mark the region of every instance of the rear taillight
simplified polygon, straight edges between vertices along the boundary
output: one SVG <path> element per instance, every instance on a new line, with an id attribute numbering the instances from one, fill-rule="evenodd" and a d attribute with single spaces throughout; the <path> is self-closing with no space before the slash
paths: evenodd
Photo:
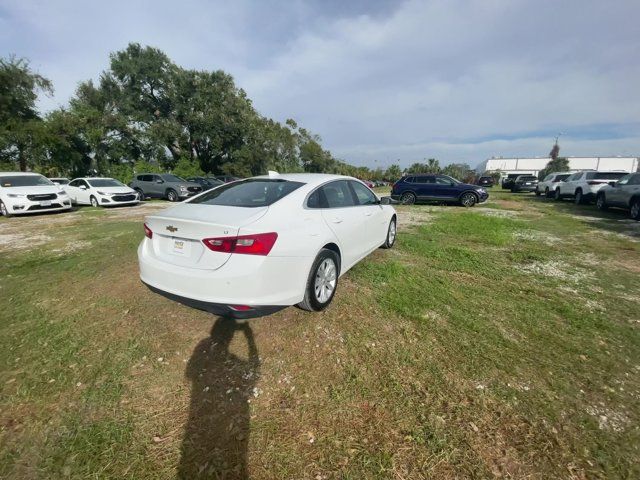
<path id="1" fill-rule="evenodd" d="M 268 255 L 276 241 L 278 236 L 275 232 L 266 233 L 240 236 L 236 237 L 225 237 L 204 239 L 203 242 L 208 249 L 217 252 L 257 255 Z"/>
<path id="2" fill-rule="evenodd" d="M 245 305 L 229 305 L 229 306 L 232 310 L 239 311 L 247 311 L 252 310 L 252 307 Z"/>
<path id="3" fill-rule="evenodd" d="M 153 235 L 153 234 L 152 230 L 148 227 L 146 223 L 144 225 L 144 229 L 145 235 L 147 238 L 152 239 Z"/>

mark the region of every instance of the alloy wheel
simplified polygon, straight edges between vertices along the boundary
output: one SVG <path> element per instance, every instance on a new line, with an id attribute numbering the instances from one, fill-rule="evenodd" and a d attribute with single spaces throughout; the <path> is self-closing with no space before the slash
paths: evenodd
<path id="1" fill-rule="evenodd" d="M 416 199 L 416 198 L 415 194 L 409 192 L 404 194 L 401 197 L 401 203 L 405 205 L 410 205 L 415 203 Z"/>
<path id="2" fill-rule="evenodd" d="M 8 216 L 8 212 L 6 207 L 4 203 L 2 202 L 0 202 L 0 211 L 1 215 L 6 217 Z"/>
<path id="3" fill-rule="evenodd" d="M 464 194 L 461 200 L 462 205 L 466 207 L 472 207 L 476 202 L 476 198 L 474 194 L 470 193 L 465 193 L 467 194 Z"/>
<path id="4" fill-rule="evenodd" d="M 336 285 L 337 279 L 337 271 L 335 262 L 330 258 L 325 258 L 319 266 L 316 272 L 314 287 L 315 296 L 317 301 L 323 304 L 327 302 L 331 297 Z"/>
<path id="5" fill-rule="evenodd" d="M 631 206 L 630 213 L 632 218 L 636 220 L 640 220 L 640 200 L 635 200 Z"/>

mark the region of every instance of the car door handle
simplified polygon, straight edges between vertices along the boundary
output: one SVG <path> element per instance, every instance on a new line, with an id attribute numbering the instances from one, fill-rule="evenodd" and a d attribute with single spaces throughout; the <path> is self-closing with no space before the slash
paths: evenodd
<path id="1" fill-rule="evenodd" d="M 343 222 L 343 219 L 338 217 L 334 217 L 331 221 L 333 222 L 331 223 L 335 223 L 338 224 Z"/>

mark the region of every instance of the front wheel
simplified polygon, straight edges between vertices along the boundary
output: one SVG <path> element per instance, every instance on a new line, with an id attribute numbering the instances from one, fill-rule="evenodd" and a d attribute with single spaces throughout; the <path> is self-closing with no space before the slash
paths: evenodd
<path id="1" fill-rule="evenodd" d="M 389 249 L 394 245 L 396 238 L 397 233 L 397 229 L 396 218 L 395 217 L 391 219 L 388 229 L 387 235 L 383 244 L 381 248 Z"/>
<path id="2" fill-rule="evenodd" d="M 477 202 L 477 198 L 475 194 L 468 192 L 464 194 L 463 194 L 461 198 L 460 199 L 461 205 L 465 207 L 473 207 Z"/>
<path id="3" fill-rule="evenodd" d="M 574 201 L 576 205 L 581 205 L 583 202 L 583 194 L 581 190 L 577 190 L 575 194 Z"/>
<path id="4" fill-rule="evenodd" d="M 635 220 L 640 220 L 640 198 L 637 198 L 632 201 L 630 211 L 630 217 Z"/>
<path id="5" fill-rule="evenodd" d="M 135 188 L 137 189 L 134 189 L 138 195 L 140 201 L 144 201 L 145 200 L 145 196 L 143 190 L 139 188 Z"/>
<path id="6" fill-rule="evenodd" d="M 90 199 L 90 203 L 92 207 L 98 207 L 99 205 L 97 198 L 93 196 L 91 196 Z"/>
<path id="7" fill-rule="evenodd" d="M 541 193 L 536 187 L 535 194 L 536 196 L 540 196 L 541 194 Z"/>
<path id="8" fill-rule="evenodd" d="M 596 201 L 596 205 L 597 209 L 602 210 L 602 211 L 607 210 L 607 207 L 605 194 L 602 193 L 597 196 Z"/>
<path id="9" fill-rule="evenodd" d="M 309 311 L 322 311 L 330 304 L 334 296 L 337 287 L 340 261 L 338 254 L 332 250 L 326 249 L 321 249 L 312 266 L 306 285 L 304 300 L 297 305 L 302 309 Z"/>
<path id="10" fill-rule="evenodd" d="M 554 193 L 554 198 L 557 202 L 558 201 L 562 200 L 562 196 L 559 188 L 556 188 L 555 192 Z"/>
<path id="11" fill-rule="evenodd" d="M 177 202 L 179 199 L 177 192 L 171 189 L 172 190 L 168 190 L 167 195 L 167 199 L 171 202 Z"/>
<path id="12" fill-rule="evenodd" d="M 404 205 L 410 205 L 415 204 L 416 200 L 416 195 L 411 192 L 407 192 L 401 195 L 400 202 Z"/>
<path id="13" fill-rule="evenodd" d="M 545 197 L 548 198 L 551 196 L 548 186 L 547 188 L 546 186 L 545 191 Z"/>
<path id="14" fill-rule="evenodd" d="M 9 214 L 8 210 L 5 204 L 1 201 L 0 202 L 0 214 L 5 217 L 8 218 L 12 217 L 11 216 L 11 214 Z"/>

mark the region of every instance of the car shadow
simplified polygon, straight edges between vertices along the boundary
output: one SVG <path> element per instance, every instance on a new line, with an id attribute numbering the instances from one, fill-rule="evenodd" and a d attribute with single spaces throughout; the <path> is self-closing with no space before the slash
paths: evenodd
<path id="1" fill-rule="evenodd" d="M 204 478 L 247 479 L 247 453 L 250 421 L 249 400 L 259 376 L 259 357 L 250 324 L 226 318 L 217 318 L 209 336 L 201 340 L 195 348 L 186 368 L 186 376 L 191 382 L 191 395 L 190 408 L 181 449 L 181 457 L 178 469 L 178 478 L 185 479 Z M 243 335 L 247 351 L 247 358 L 242 358 L 230 352 L 230 345 L 237 332 Z"/>

